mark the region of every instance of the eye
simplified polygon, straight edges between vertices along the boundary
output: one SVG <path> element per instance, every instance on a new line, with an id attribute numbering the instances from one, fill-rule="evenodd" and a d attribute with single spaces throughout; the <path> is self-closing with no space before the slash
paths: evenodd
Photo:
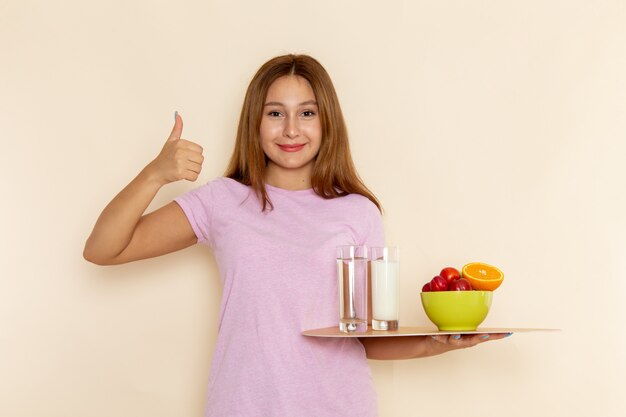
<path id="1" fill-rule="evenodd" d="M 308 110 L 306 110 L 302 112 L 302 114 L 303 116 L 308 118 L 313 117 L 316 113 L 314 111 Z"/>
<path id="2" fill-rule="evenodd" d="M 268 112 L 267 115 L 271 117 L 280 117 L 282 114 L 278 111 L 273 110 Z"/>

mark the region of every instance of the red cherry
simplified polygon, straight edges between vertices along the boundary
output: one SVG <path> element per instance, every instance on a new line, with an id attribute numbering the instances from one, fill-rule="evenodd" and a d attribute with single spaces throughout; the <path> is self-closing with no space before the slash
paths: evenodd
<path id="1" fill-rule="evenodd" d="M 456 269 L 452 267 L 447 267 L 443 269 L 442 270 L 439 275 L 446 279 L 447 282 L 450 283 L 459 279 L 460 277 L 460 272 Z"/>
<path id="2" fill-rule="evenodd" d="M 439 275 L 436 275 L 430 282 L 431 291 L 446 291 L 448 288 L 448 283 L 444 278 Z"/>
<path id="3" fill-rule="evenodd" d="M 451 291 L 467 291 L 472 290 L 472 288 L 470 282 L 463 278 L 460 279 L 455 281 L 450 284 L 448 289 Z"/>
<path id="4" fill-rule="evenodd" d="M 427 282 L 427 283 L 423 285 L 422 290 L 422 292 L 430 292 L 431 290 L 430 282 Z"/>

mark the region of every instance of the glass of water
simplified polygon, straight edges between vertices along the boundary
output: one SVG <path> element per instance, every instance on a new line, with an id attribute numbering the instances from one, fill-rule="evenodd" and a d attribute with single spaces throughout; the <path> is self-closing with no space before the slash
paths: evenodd
<path id="1" fill-rule="evenodd" d="M 339 327 L 341 332 L 363 332 L 367 331 L 368 305 L 367 307 L 368 283 L 368 254 L 366 246 L 342 246 L 337 248 L 337 263 L 339 298 L 339 306 L 340 314 Z"/>

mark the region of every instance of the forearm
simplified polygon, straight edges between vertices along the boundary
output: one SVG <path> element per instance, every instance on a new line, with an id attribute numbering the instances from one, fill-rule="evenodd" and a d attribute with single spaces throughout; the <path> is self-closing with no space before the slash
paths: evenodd
<path id="1" fill-rule="evenodd" d="M 388 360 L 410 359 L 437 355 L 454 350 L 466 348 L 474 346 L 484 342 L 498 340 L 509 336 L 513 333 L 502 333 L 496 334 L 479 333 L 463 335 L 458 334 L 423 336 L 387 337 L 361 338 L 360 340 L 365 347 L 367 359 Z"/>
<path id="2" fill-rule="evenodd" d="M 383 360 L 397 360 L 418 358 L 431 356 L 440 354 L 452 350 L 444 345 L 436 342 L 429 336 L 406 336 L 404 337 L 382 337 L 362 338 L 360 339 L 365 348 L 368 359 Z"/>
<path id="3" fill-rule="evenodd" d="M 85 259 L 98 264 L 105 264 L 111 259 L 118 255 L 126 248 L 141 217 L 158 192 L 162 185 L 152 174 L 148 166 L 141 171 L 105 208 L 99 217 L 85 245 L 84 252 Z"/>

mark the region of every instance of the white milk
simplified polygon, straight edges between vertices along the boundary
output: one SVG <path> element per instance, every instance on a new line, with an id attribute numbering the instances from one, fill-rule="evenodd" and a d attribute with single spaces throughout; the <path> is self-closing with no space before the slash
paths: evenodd
<path id="1" fill-rule="evenodd" d="M 383 260 L 375 260 L 371 262 L 372 303 L 373 305 L 372 318 L 381 321 L 389 321 L 398 320 L 399 302 L 399 262 Z"/>

